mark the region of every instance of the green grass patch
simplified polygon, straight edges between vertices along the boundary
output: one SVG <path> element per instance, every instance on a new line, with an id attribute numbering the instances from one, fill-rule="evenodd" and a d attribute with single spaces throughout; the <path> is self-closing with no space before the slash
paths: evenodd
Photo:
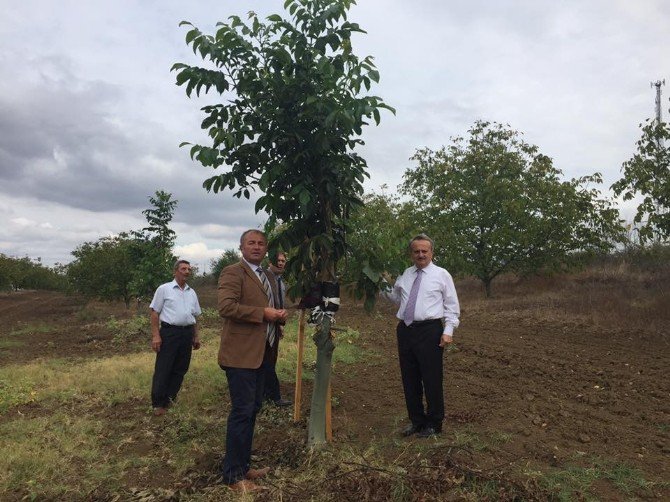
<path id="1" fill-rule="evenodd" d="M 16 378 L 11 381 L 8 381 L 2 377 L 2 371 L 0 371 L 0 414 L 15 406 L 26 404 L 35 400 L 37 393 L 31 386 L 31 382 Z"/>
<path id="2" fill-rule="evenodd" d="M 53 331 L 53 327 L 43 323 L 36 324 L 20 325 L 12 330 L 9 334 L 9 336 L 14 337 L 23 337 L 30 336 L 35 334 L 44 333 L 48 333 Z"/>
<path id="3" fill-rule="evenodd" d="M 628 495 L 641 490 L 646 491 L 654 484 L 646 480 L 642 472 L 625 464 L 595 457 L 590 460 L 590 465 L 584 466 L 570 465 L 563 469 L 553 471 L 539 476 L 540 485 L 555 494 L 559 501 L 570 501 L 576 498 L 583 500 L 597 500 L 590 492 L 590 488 L 596 480 L 609 480 L 616 488 Z"/>
<path id="4" fill-rule="evenodd" d="M 19 347 L 24 345 L 24 341 L 14 340 L 3 339 L 1 340 L 0 341 L 0 350 L 7 349 L 9 349 Z"/>
<path id="5" fill-rule="evenodd" d="M 63 500 L 95 498 L 95 493 L 117 493 L 122 490 L 126 472 L 166 472 L 178 476 L 193 468 L 195 460 L 206 453 L 224 452 L 225 426 L 221 419 L 222 398 L 225 387 L 225 376 L 216 363 L 219 340 L 215 329 L 201 332 L 204 344 L 201 350 L 194 352 L 190 371 L 187 375 L 177 403 L 163 419 L 157 420 L 150 413 L 151 407 L 149 397 L 155 357 L 152 351 L 84 361 L 52 360 L 0 368 L 0 413 L 6 413 L 8 409 L 30 403 L 40 405 L 36 412 L 45 416 L 26 418 L 18 413 L 6 416 L 0 430 L 0 449 L 4 452 L 0 464 L 0 494 L 14 493 L 29 499 L 54 499 Z M 115 420 L 114 405 L 129 406 L 137 412 L 131 419 Z M 146 403 L 146 408 L 137 408 L 137 401 Z"/>
<path id="6" fill-rule="evenodd" d="M 453 445 L 464 449 L 479 452 L 488 451 L 508 442 L 512 439 L 512 435 L 501 431 L 485 432 L 479 432 L 470 427 L 466 427 L 460 430 L 456 430 L 453 434 Z"/>
<path id="7" fill-rule="evenodd" d="M 202 314 L 199 320 L 220 320 L 221 318 L 219 313 L 217 309 L 209 307 L 210 308 L 203 308 L 202 310 Z"/>
<path id="8" fill-rule="evenodd" d="M 0 412 L 4 412 L 10 407 L 30 402 L 45 401 L 53 401 L 60 402 L 84 396 L 89 396 L 111 404 L 146 395 L 150 384 L 153 367 L 153 353 L 142 353 L 74 363 L 58 359 L 36 362 L 20 365 L 12 365 L 0 368 Z"/>
<path id="9" fill-rule="evenodd" d="M 23 493 L 30 499 L 40 498 L 53 499 L 78 498 L 82 493 L 86 493 L 99 485 L 101 478 L 109 483 L 118 478 L 113 471 L 113 466 L 106 462 L 106 455 L 100 450 L 99 437 L 104 429 L 104 423 L 86 418 L 58 413 L 52 416 L 29 419 L 22 418 L 0 425 L 0 450 L 4 451 L 0 458 L 0 493 Z"/>
<path id="10" fill-rule="evenodd" d="M 116 345 L 126 345 L 130 343 L 147 343 L 150 339 L 150 318 L 146 315 L 136 315 L 128 319 L 118 319 L 112 316 L 105 322 L 105 327 L 114 333 L 112 343 Z"/>

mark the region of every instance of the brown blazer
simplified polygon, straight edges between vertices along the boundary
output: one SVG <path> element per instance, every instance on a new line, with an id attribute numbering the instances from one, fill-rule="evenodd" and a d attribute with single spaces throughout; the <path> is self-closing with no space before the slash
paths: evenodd
<path id="1" fill-rule="evenodd" d="M 218 289 L 218 309 L 223 321 L 218 359 L 219 365 L 229 367 L 255 369 L 259 368 L 263 360 L 265 350 L 267 325 L 263 318 L 265 308 L 269 306 L 269 302 L 263 286 L 257 274 L 243 260 L 223 269 L 219 278 Z M 276 285 L 273 280 L 269 280 L 275 295 Z"/>

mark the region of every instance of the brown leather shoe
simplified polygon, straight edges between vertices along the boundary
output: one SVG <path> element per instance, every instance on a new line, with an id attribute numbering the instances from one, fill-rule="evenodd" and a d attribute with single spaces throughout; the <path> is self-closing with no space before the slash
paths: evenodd
<path id="1" fill-rule="evenodd" d="M 269 473 L 270 469 L 270 467 L 264 467 L 266 468 L 258 469 L 249 469 L 246 474 L 246 479 L 250 480 L 254 480 L 259 479 L 264 477 Z"/>
<path id="2" fill-rule="evenodd" d="M 243 479 L 233 484 L 229 485 L 229 488 L 234 491 L 242 493 L 258 492 L 266 489 L 266 488 L 258 485 L 247 479 Z"/>
<path id="3" fill-rule="evenodd" d="M 162 416 L 166 414 L 167 412 L 167 408 L 161 407 L 155 407 L 153 411 L 154 416 Z"/>

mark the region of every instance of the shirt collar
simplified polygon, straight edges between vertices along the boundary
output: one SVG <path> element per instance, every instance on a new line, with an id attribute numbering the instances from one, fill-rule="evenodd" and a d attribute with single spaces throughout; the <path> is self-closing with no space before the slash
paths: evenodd
<path id="1" fill-rule="evenodd" d="M 422 269 L 421 270 L 426 271 L 430 268 L 434 266 L 433 262 L 431 261 L 427 266 Z M 414 273 L 418 273 L 418 270 L 420 270 L 416 265 L 413 265 L 413 271 Z"/>
<path id="2" fill-rule="evenodd" d="M 252 271 L 257 272 L 257 270 L 260 266 L 261 269 L 263 269 L 262 265 L 256 265 L 249 262 L 244 258 L 242 256 L 242 261 L 248 265 Z"/>
<path id="3" fill-rule="evenodd" d="M 170 284 L 172 288 L 176 288 L 174 287 L 181 289 L 178 283 L 177 283 L 176 279 L 173 279 Z M 187 283 L 186 283 L 183 289 L 185 291 L 191 288 L 190 287 Z"/>

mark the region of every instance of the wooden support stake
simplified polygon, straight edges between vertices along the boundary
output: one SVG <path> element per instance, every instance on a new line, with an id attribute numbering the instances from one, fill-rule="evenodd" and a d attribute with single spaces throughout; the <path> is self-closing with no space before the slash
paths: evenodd
<path id="1" fill-rule="evenodd" d="M 331 413 L 332 411 L 331 406 L 332 406 L 331 402 L 332 398 L 331 387 L 332 384 L 329 382 L 328 390 L 327 394 L 326 409 L 325 417 L 326 423 L 326 438 L 328 442 L 332 442 L 333 437 L 332 432 L 332 422 Z"/>
<path id="2" fill-rule="evenodd" d="M 300 315 L 298 331 L 298 339 L 297 341 L 298 345 L 297 358 L 296 375 L 294 401 L 294 422 L 299 422 L 301 417 L 302 380 L 302 371 L 304 347 L 305 315 L 305 311 L 303 308 Z"/>

